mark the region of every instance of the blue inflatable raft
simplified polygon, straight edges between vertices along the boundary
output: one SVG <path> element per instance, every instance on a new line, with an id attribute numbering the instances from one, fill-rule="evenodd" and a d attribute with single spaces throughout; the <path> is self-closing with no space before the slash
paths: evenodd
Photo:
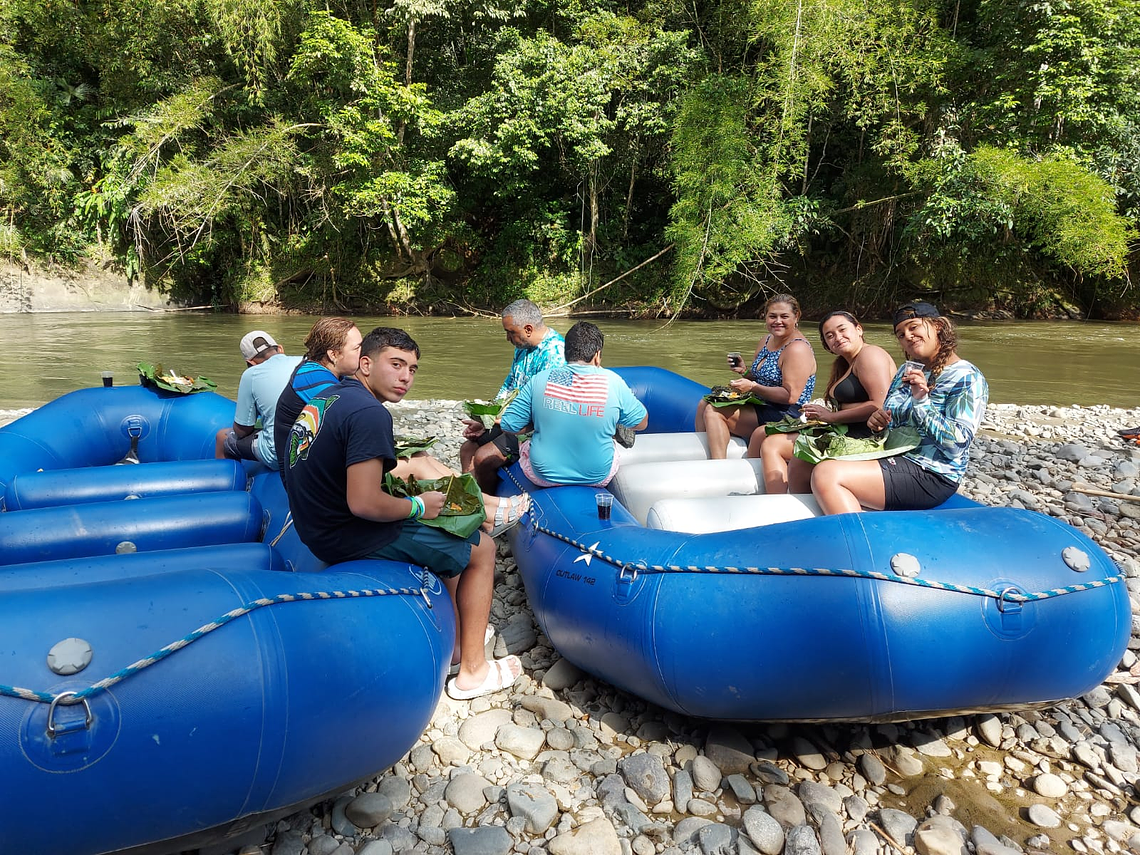
<path id="1" fill-rule="evenodd" d="M 215 430 L 233 423 L 234 403 L 211 393 L 175 397 L 140 387 L 74 391 L 0 430 L 0 764 L 4 777 L 4 809 L 0 814 L 0 853 L 172 852 L 216 842 L 305 806 L 379 773 L 406 753 L 426 727 L 439 698 L 454 639 L 454 614 L 441 583 L 415 566 L 361 560 L 323 569 L 286 524 L 287 504 L 277 472 L 249 475 L 238 463 L 212 460 Z M 127 457 L 140 464 L 111 466 Z"/>
<path id="2" fill-rule="evenodd" d="M 1118 663 L 1130 635 L 1130 605 L 1121 571 L 1095 543 L 1065 523 L 1030 511 L 982 506 L 959 496 L 929 512 L 880 512 L 822 517 L 811 496 L 765 496 L 757 460 L 708 461 L 702 435 L 691 433 L 696 403 L 708 389 L 659 368 L 618 369 L 648 409 L 652 434 L 639 436 L 610 487 L 615 497 L 610 521 L 598 521 L 593 487 L 534 488 L 516 466 L 505 473 L 504 492 L 532 491 L 532 517 L 510 535 L 512 546 L 535 617 L 555 648 L 572 663 L 620 688 L 677 713 L 722 720 L 885 721 L 1041 705 L 1082 694 L 1099 685 Z"/>

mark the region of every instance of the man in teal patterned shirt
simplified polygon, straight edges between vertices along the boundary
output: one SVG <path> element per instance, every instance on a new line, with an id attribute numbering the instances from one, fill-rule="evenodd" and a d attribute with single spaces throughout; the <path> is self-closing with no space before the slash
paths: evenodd
<path id="1" fill-rule="evenodd" d="M 521 299 L 510 303 L 502 312 L 502 325 L 508 341 L 515 346 L 514 357 L 508 375 L 494 398 L 501 399 L 525 386 L 534 375 L 541 371 L 565 365 L 563 336 L 545 325 L 541 311 L 532 301 Z M 459 450 L 462 472 L 471 472 L 485 492 L 494 492 L 497 485 L 497 469 L 518 459 L 518 436 L 503 433 L 498 424 L 487 432 L 479 421 L 468 419 L 465 423 L 464 442 Z"/>

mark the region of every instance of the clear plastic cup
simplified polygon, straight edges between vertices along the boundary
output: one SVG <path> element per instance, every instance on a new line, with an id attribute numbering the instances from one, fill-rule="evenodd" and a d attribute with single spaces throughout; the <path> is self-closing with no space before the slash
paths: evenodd
<path id="1" fill-rule="evenodd" d="M 597 511 L 599 520 L 606 521 L 610 520 L 613 499 L 613 495 L 607 492 L 603 493 L 599 492 L 595 496 Z"/>

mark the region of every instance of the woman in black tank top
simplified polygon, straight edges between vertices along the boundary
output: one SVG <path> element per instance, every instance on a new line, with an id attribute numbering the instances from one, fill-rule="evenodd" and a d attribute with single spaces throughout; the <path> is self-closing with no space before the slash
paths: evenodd
<path id="1" fill-rule="evenodd" d="M 871 436 L 865 420 L 882 405 L 896 369 L 893 359 L 883 348 L 865 343 L 863 327 L 849 312 L 833 311 L 820 320 L 819 329 L 823 347 L 836 355 L 825 393 L 826 404 L 806 403 L 800 411 L 809 419 L 848 425 L 848 435 L 855 437 Z M 749 447 L 749 456 L 762 456 L 766 493 L 810 493 L 812 465 L 793 457 L 792 450 L 798 433 L 758 437 L 754 434 Z"/>

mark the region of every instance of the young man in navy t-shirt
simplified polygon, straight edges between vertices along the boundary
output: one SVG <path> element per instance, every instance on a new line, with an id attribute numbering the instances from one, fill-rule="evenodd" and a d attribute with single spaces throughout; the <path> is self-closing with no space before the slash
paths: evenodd
<path id="1" fill-rule="evenodd" d="M 459 673 L 446 685 L 449 696 L 465 700 L 510 686 L 522 671 L 518 656 L 487 662 L 484 652 L 485 635 L 493 593 L 495 551 L 493 541 L 479 530 L 466 540 L 417 521 L 437 517 L 445 500 L 441 492 L 430 492 L 410 499 L 394 497 L 382 490 L 384 473 L 396 466 L 391 416 L 381 402 L 397 402 L 405 396 L 413 383 L 420 353 L 418 346 L 403 330 L 380 327 L 363 338 L 358 371 L 311 400 L 293 425 L 284 473 L 292 517 L 300 539 L 319 559 L 331 563 L 367 558 L 404 561 L 424 566 L 444 580 L 456 610 Z"/>

